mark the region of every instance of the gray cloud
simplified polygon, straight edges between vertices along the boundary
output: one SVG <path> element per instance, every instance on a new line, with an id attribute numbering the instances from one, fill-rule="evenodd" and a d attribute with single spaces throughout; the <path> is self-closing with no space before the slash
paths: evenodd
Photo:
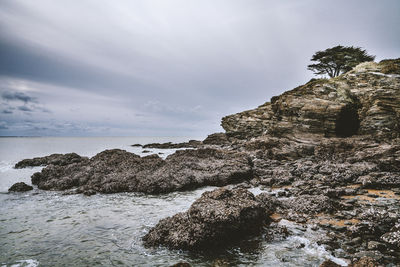
<path id="1" fill-rule="evenodd" d="M 4 100 L 11 101 L 21 101 L 25 103 L 31 102 L 36 103 L 38 103 L 37 102 L 36 98 L 30 96 L 22 92 L 12 92 L 6 91 L 1 94 L 1 96 Z"/>
<path id="2" fill-rule="evenodd" d="M 18 110 L 26 112 L 31 112 L 34 111 L 30 108 L 26 106 L 20 106 L 19 105 Z"/>
<path id="3" fill-rule="evenodd" d="M 0 119 L 7 120 L 8 131 L 0 131 L 0 135 L 12 134 L 99 135 L 202 135 L 221 130 L 219 123 L 222 116 L 254 107 L 283 92 L 309 80 L 313 75 L 306 68 L 313 52 L 339 44 L 362 46 L 379 59 L 399 57 L 400 28 L 394 26 L 400 24 L 400 2 L 396 0 L 375 1 L 371 0 L 344 1 L 292 0 L 285 1 L 249 0 L 188 1 L 184 0 L 89 1 L 3 0 L 0 4 L 0 70 L 1 94 L 4 104 Z M 35 122 L 29 125 L 22 124 L 27 116 Z"/>

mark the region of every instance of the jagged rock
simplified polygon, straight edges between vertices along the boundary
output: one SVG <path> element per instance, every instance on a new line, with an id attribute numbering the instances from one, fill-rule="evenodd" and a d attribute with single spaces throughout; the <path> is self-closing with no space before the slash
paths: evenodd
<path id="1" fill-rule="evenodd" d="M 259 232 L 266 219 L 266 211 L 262 204 L 249 191 L 242 189 L 237 189 L 229 190 L 225 188 L 221 188 L 210 192 L 203 193 L 202 196 L 193 203 L 187 212 L 179 213 L 171 217 L 163 219 L 143 237 L 145 245 L 150 246 L 155 246 L 162 245 L 177 249 L 210 249 L 228 245 L 244 236 L 253 234 Z"/>
<path id="2" fill-rule="evenodd" d="M 143 157 L 118 149 L 103 151 L 89 160 L 63 166 L 59 165 L 50 165 L 32 176 L 32 183 L 38 185 L 39 189 L 52 190 L 64 190 L 76 187 L 80 188 L 80 192 L 91 190 L 104 193 L 127 192 L 135 191 L 155 194 L 192 189 L 206 185 L 224 186 L 228 184 L 241 182 L 252 178 L 252 171 L 249 157 L 243 153 L 208 148 L 193 150 L 180 150 L 163 160 L 156 154 Z"/>
<path id="3" fill-rule="evenodd" d="M 386 233 L 381 236 L 381 240 L 391 245 L 400 249 L 400 219 L 390 230 L 390 231 Z"/>
<path id="4" fill-rule="evenodd" d="M 50 165 L 50 164 L 55 165 L 65 166 L 66 165 L 83 161 L 86 161 L 87 159 L 86 157 L 82 157 L 75 153 L 68 153 L 66 154 L 52 154 L 48 156 L 42 157 L 38 157 L 31 159 L 25 159 L 15 164 L 15 168 L 19 169 L 27 167 L 41 166 Z"/>
<path id="5" fill-rule="evenodd" d="M 24 192 L 28 191 L 33 190 L 33 187 L 24 183 L 25 182 L 18 182 L 20 183 L 16 183 L 11 186 L 8 190 L 10 192 Z"/>
<path id="6" fill-rule="evenodd" d="M 203 140 L 203 144 L 210 145 L 217 145 L 222 146 L 231 144 L 231 142 L 225 133 L 215 133 L 207 136 L 207 138 Z"/>
<path id="7" fill-rule="evenodd" d="M 383 61 L 379 63 L 370 62 L 361 64 L 351 71 L 332 79 L 314 79 L 308 83 L 273 98 L 268 102 L 255 109 L 242 112 L 224 117 L 221 124 L 229 136 L 244 138 L 266 135 L 279 136 L 296 133 L 307 134 L 312 133 L 327 136 L 349 136 L 357 134 L 394 138 L 400 136 L 400 74 L 386 74 L 388 65 L 398 65 L 397 61 Z"/>
<path id="8" fill-rule="evenodd" d="M 302 195 L 297 197 L 293 198 L 286 199 L 281 201 L 281 205 L 283 210 L 289 211 L 302 214 L 315 214 L 323 212 L 331 213 L 330 212 L 334 211 L 334 206 L 333 202 L 329 197 L 322 195 Z"/>
<path id="9" fill-rule="evenodd" d="M 169 149 L 188 148 L 197 148 L 201 146 L 202 144 L 202 142 L 201 141 L 193 140 L 189 140 L 188 142 L 178 143 L 166 142 L 168 143 L 154 143 L 143 145 L 143 148 L 150 148 L 165 149 Z"/>

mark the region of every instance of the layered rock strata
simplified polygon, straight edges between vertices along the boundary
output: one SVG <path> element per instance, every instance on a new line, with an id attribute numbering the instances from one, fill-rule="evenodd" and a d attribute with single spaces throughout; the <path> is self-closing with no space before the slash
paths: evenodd
<path id="1" fill-rule="evenodd" d="M 272 98 L 270 102 L 264 104 L 255 109 L 227 116 L 222 119 L 222 126 L 226 131 L 228 135 L 243 138 L 265 135 L 279 136 L 296 133 L 307 134 L 313 133 L 325 136 L 334 136 L 345 137 L 360 134 L 365 134 L 375 136 L 379 138 L 384 137 L 394 138 L 400 136 L 400 74 L 397 67 L 388 67 L 400 65 L 400 59 L 383 61 L 379 63 L 369 62 L 361 64 L 351 71 L 332 79 L 314 79 L 304 85 Z"/>

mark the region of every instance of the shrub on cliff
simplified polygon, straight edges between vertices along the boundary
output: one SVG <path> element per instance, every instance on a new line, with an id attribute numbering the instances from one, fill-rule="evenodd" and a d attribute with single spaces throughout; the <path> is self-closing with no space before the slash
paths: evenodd
<path id="1" fill-rule="evenodd" d="M 314 72 L 315 74 L 320 75 L 328 74 L 331 78 L 339 75 L 350 70 L 357 65 L 363 62 L 369 61 L 373 61 L 375 57 L 367 54 L 366 50 L 364 50 L 359 47 L 355 47 L 351 46 L 347 47 L 339 45 L 334 47 L 327 49 L 323 51 L 318 51 L 312 56 L 311 61 L 315 61 L 317 63 L 308 65 L 308 69 Z"/>

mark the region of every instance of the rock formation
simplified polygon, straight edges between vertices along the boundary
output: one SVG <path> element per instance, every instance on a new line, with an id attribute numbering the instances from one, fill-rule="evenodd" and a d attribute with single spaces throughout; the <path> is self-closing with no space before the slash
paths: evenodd
<path id="1" fill-rule="evenodd" d="M 28 191 L 33 190 L 33 187 L 23 182 L 18 182 L 20 183 L 16 183 L 11 186 L 8 190 L 10 192 L 24 192 Z"/>
<path id="2" fill-rule="evenodd" d="M 50 164 L 64 166 L 73 163 L 75 163 L 87 160 L 87 158 L 86 157 L 82 157 L 75 153 L 70 153 L 66 154 L 52 154 L 48 156 L 42 157 L 38 157 L 31 159 L 25 159 L 15 164 L 15 168 L 17 169 L 29 167 L 41 166 L 50 165 Z"/>
<path id="3" fill-rule="evenodd" d="M 267 217 L 270 212 L 248 191 L 243 189 L 230 190 L 222 188 L 209 192 L 202 193 L 202 196 L 193 203 L 187 212 L 180 213 L 162 220 L 153 228 L 149 232 L 143 239 L 146 245 L 156 246 L 157 245 L 162 245 L 177 249 L 208 249 L 230 245 L 241 237 L 251 235 L 259 232 Z"/>
<path id="4" fill-rule="evenodd" d="M 245 138 L 263 135 L 280 136 L 290 134 L 319 134 L 327 137 L 334 136 L 345 137 L 360 134 L 371 135 L 377 137 L 385 137 L 394 138 L 400 136 L 400 73 L 396 67 L 391 67 L 400 65 L 400 59 L 383 61 L 379 63 L 369 62 L 361 64 L 351 71 L 333 79 L 313 79 L 306 84 L 272 98 L 270 102 L 264 104 L 255 109 L 224 117 L 221 125 L 226 131 L 228 135 Z"/>
<path id="5" fill-rule="evenodd" d="M 247 180 L 253 176 L 248 154 L 238 152 L 207 148 L 195 150 L 181 150 L 169 156 L 164 160 L 155 154 L 143 157 L 118 149 L 104 151 L 88 160 L 77 162 L 72 161 L 69 165 L 50 165 L 32 176 L 32 183 L 45 190 L 62 190 L 78 188 L 78 192 L 85 192 L 89 190 L 105 193 L 127 192 L 164 193 L 192 189 L 206 185 L 222 186 Z"/>

